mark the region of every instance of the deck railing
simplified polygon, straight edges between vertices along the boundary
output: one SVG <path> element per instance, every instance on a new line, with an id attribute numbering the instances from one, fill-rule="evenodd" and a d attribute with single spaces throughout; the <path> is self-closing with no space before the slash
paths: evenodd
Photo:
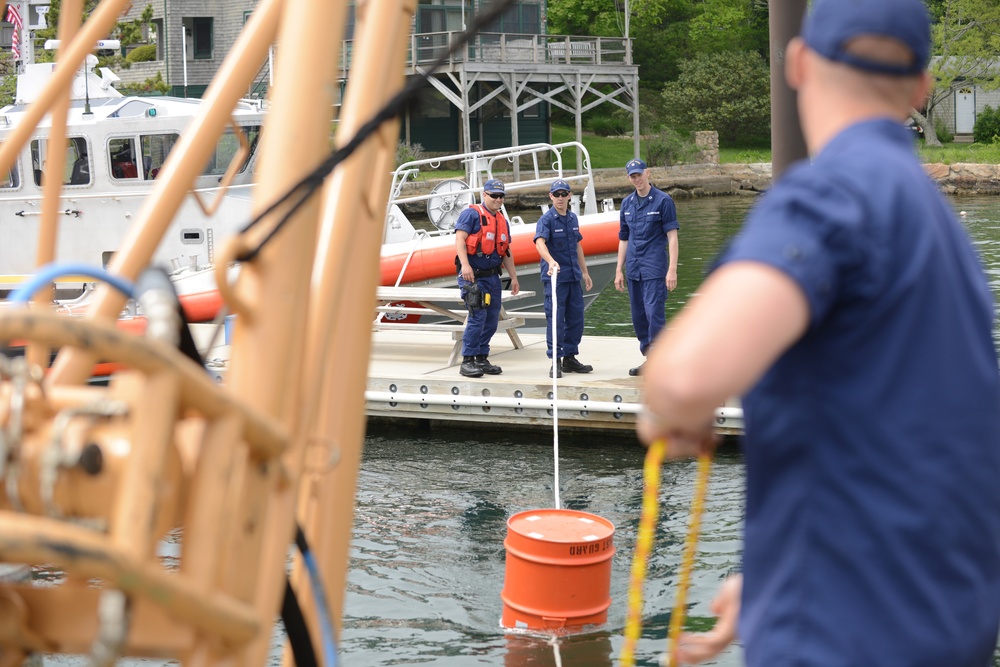
<path id="1" fill-rule="evenodd" d="M 448 66 L 452 67 L 462 63 L 564 65 L 632 65 L 631 39 L 609 37 L 491 33 L 479 33 L 463 48 L 449 57 Z M 420 33 L 410 35 L 406 66 L 411 73 L 417 67 L 429 65 L 446 52 L 461 33 L 456 31 Z M 351 65 L 353 40 L 344 40 L 341 58 L 342 76 L 346 78 Z"/>

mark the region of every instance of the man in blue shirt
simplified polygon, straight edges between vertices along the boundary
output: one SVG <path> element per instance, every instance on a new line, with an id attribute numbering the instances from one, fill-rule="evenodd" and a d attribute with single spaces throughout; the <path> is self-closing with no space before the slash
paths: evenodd
<path id="1" fill-rule="evenodd" d="M 502 367 L 489 363 L 490 342 L 497 329 L 501 307 L 501 287 L 500 274 L 505 266 L 510 277 L 512 294 L 519 293 L 519 284 L 510 248 L 510 225 L 501 211 L 506 189 L 499 179 L 490 179 L 483 185 L 483 204 L 473 204 L 461 213 L 455 225 L 457 279 L 459 287 L 467 297 L 469 311 L 463 336 L 463 362 L 460 368 L 460 374 L 467 377 L 480 377 L 484 374 L 496 375 L 502 373 Z"/>
<path id="2" fill-rule="evenodd" d="M 634 158 L 626 164 L 627 176 L 636 190 L 622 201 L 620 213 L 619 247 L 615 279 L 616 290 L 626 290 L 626 274 L 633 326 L 640 345 L 640 352 L 646 357 L 651 345 L 665 325 L 665 306 L 670 290 L 676 289 L 678 254 L 678 224 L 673 198 L 649 184 L 649 171 L 645 162 Z M 641 375 L 644 364 L 629 370 L 629 376 Z"/>
<path id="3" fill-rule="evenodd" d="M 584 308 L 583 289 L 591 290 L 592 281 L 587 268 L 581 241 L 578 218 L 569 208 L 571 189 L 567 181 L 559 179 L 552 183 L 549 195 L 552 205 L 537 222 L 534 240 L 540 256 L 540 274 L 544 295 L 544 308 L 547 324 L 546 329 L 547 357 L 552 360 L 555 347 L 557 377 L 562 377 L 563 372 L 589 373 L 594 369 L 590 364 L 583 364 L 576 359 L 584 329 Z M 556 273 L 556 342 L 554 347 L 552 334 L 553 324 L 552 310 L 553 300 L 551 276 Z"/>
<path id="4" fill-rule="evenodd" d="M 993 337 L 994 307 L 987 279 L 968 236 L 914 154 L 912 137 L 902 123 L 924 101 L 931 81 L 925 70 L 930 52 L 929 16 L 922 0 L 815 0 L 801 32 L 786 49 L 786 79 L 795 91 L 810 161 L 793 166 L 763 198 L 708 278 L 650 356 L 639 433 L 644 442 L 665 438 L 671 456 L 691 455 L 711 443 L 714 408 L 731 395 L 744 394 L 746 493 L 743 574 L 728 580 L 713 606 L 721 618 L 713 631 L 684 635 L 677 656 L 687 665 L 709 659 L 739 635 L 748 665 L 983 667 L 992 663 L 1000 617 L 1000 378 Z"/>

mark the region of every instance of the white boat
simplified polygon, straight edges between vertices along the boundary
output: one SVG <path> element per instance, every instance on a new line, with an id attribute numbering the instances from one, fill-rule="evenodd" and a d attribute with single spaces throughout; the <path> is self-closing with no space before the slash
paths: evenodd
<path id="1" fill-rule="evenodd" d="M 118 78 L 105 67 L 98 76 L 90 69 L 97 59 L 90 55 L 88 66 L 80 71 L 72 83 L 72 99 L 67 119 L 68 147 L 63 171 L 64 181 L 59 204 L 60 223 L 55 260 L 104 267 L 124 239 L 169 152 L 198 111 L 201 101 L 171 97 L 125 97 L 111 86 Z M 261 102 L 240 102 L 232 113 L 232 122 L 158 248 L 153 262 L 175 269 L 211 266 L 218 243 L 250 220 L 250 187 L 264 112 Z M 44 116 L 12 169 L 0 183 L 0 289 L 10 290 L 35 271 L 42 198 L 41 183 L 52 116 Z M 53 63 L 30 64 L 19 76 L 15 104 L 0 109 L 0 142 L 19 124 L 55 69 Z M 243 144 L 246 155 L 226 173 Z M 59 287 L 79 287 L 80 279 L 71 278 Z"/>

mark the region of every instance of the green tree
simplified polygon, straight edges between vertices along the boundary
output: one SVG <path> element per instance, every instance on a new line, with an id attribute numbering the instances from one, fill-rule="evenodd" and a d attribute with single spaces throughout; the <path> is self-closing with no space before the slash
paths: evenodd
<path id="1" fill-rule="evenodd" d="M 145 28 L 152 20 L 154 12 L 151 4 L 147 4 L 143 10 L 139 18 L 117 23 L 107 37 L 119 40 L 124 48 L 140 42 Z M 57 29 L 61 7 L 61 0 L 51 0 L 50 8 L 47 17 L 48 28 L 34 32 L 37 43 L 43 43 L 47 40 L 57 38 Z M 120 52 L 106 51 L 98 51 L 99 66 L 108 67 L 114 70 L 120 70 L 129 67 Z M 55 58 L 55 51 L 35 50 L 35 58 L 36 62 L 52 62 Z M 98 0 L 85 0 L 83 11 L 83 21 L 87 20 L 98 4 Z"/>
<path id="2" fill-rule="evenodd" d="M 768 53 L 768 7 L 766 1 L 758 0 L 707 0 L 699 6 L 700 12 L 689 21 L 690 46 L 695 53 L 716 53 L 726 51 L 756 51 L 766 58 Z"/>
<path id="3" fill-rule="evenodd" d="M 672 118 L 674 127 L 693 131 L 712 130 L 718 131 L 720 144 L 731 146 L 753 145 L 768 141 L 770 134 L 770 75 L 768 66 L 758 53 L 750 51 L 700 54 L 681 65 L 681 72 L 677 81 L 666 84 L 663 95 L 666 112 Z"/>

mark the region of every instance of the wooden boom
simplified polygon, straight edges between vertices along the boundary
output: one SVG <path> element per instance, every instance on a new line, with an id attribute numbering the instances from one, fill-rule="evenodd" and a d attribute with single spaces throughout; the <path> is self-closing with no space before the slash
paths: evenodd
<path id="1" fill-rule="evenodd" d="M 238 282 L 221 288 L 230 311 L 237 313 L 227 384 L 219 385 L 168 340 L 122 334 L 113 324 L 127 297 L 104 284 L 83 320 L 55 313 L 41 296 L 31 307 L 9 303 L 0 312 L 0 340 L 26 340 L 34 353 L 0 365 L 0 562 L 59 569 L 65 575 L 58 585 L 0 584 L 0 667 L 19 663 L 33 652 L 87 654 L 100 665 L 128 655 L 178 659 L 189 665 L 266 665 L 273 628 L 285 595 L 288 552 L 300 527 L 323 573 L 324 593 L 337 618 L 343 603 L 356 481 L 364 435 L 364 397 L 383 219 L 399 121 L 384 122 L 298 209 L 282 202 L 224 248 L 223 256 L 244 259 Z M 262 137 L 254 200 L 255 211 L 265 211 L 329 157 L 340 47 L 347 15 L 346 0 L 262 0 L 206 93 L 203 114 L 186 130 L 164 165 L 132 231 L 110 263 L 109 272 L 130 281 L 138 278 L 227 125 L 233 108 L 277 38 L 276 75 Z M 402 87 L 406 40 L 415 4 L 413 0 L 366 0 L 359 4 L 353 63 L 334 139 L 339 147 Z M 32 118 L 65 116 L 70 77 L 85 59 L 90 44 L 108 32 L 127 0 L 103 0 L 85 24 L 60 26 L 59 66 L 32 111 Z M 321 646 L 324 632 L 299 559 L 290 580 L 314 646 Z M 31 137 L 31 127 L 17 128 L 0 149 L 0 174 Z M 105 388 L 84 385 L 97 360 L 125 364 Z M 179 527 L 181 536 L 177 563 L 167 567 L 157 552 L 163 536 Z M 65 123 L 52 123 L 50 160 L 59 165 L 65 146 Z M 40 260 L 49 259 L 57 230 L 48 215 Z M 60 20 L 79 22 L 80 0 L 66 0 Z M 54 347 L 60 350 L 48 374 L 37 363 Z M 52 202 L 58 196 L 61 178 L 46 178 Z"/>

